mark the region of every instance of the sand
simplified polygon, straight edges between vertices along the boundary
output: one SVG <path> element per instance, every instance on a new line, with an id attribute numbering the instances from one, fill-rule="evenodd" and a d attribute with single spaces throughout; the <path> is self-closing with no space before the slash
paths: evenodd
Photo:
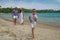
<path id="1" fill-rule="evenodd" d="M 4 18 L 0 18 L 0 40 L 60 40 L 60 28 L 55 27 L 47 25 L 41 24 L 38 23 L 36 29 L 35 27 L 34 35 L 35 33 L 35 38 L 34 39 L 32 38 L 31 27 L 29 21 L 24 22 L 24 25 L 20 25 L 17 21 L 17 25 L 14 25 L 12 21 L 8 21 L 3 19 Z"/>

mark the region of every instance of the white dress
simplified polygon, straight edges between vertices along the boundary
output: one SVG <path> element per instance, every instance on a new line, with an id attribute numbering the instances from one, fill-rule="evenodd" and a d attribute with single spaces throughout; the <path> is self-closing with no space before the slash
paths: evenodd
<path id="1" fill-rule="evenodd" d="M 20 24 L 24 23 L 23 22 L 23 13 L 20 13 Z"/>

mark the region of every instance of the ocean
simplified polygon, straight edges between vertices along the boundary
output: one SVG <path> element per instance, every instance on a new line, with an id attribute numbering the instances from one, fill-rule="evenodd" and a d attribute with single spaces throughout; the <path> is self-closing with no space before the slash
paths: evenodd
<path id="1" fill-rule="evenodd" d="M 38 22 L 41 24 L 44 24 L 53 26 L 60 27 L 60 13 L 37 13 L 38 18 Z M 8 18 L 12 18 L 12 14 L 10 13 L 6 13 L 4 14 L 0 14 L 0 17 Z M 24 20 L 28 20 L 31 13 L 24 13 Z"/>

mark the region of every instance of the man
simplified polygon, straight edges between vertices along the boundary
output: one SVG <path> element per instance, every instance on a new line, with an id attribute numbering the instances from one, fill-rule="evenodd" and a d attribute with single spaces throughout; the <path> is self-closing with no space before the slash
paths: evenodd
<path id="1" fill-rule="evenodd" d="M 34 39 L 34 31 L 36 24 L 37 20 L 36 9 L 32 9 L 32 13 L 30 17 L 29 18 L 32 28 L 32 35 Z"/>
<path id="2" fill-rule="evenodd" d="M 18 17 L 18 13 L 17 6 L 13 11 L 13 15 L 14 25 L 16 25 L 16 21 Z"/>

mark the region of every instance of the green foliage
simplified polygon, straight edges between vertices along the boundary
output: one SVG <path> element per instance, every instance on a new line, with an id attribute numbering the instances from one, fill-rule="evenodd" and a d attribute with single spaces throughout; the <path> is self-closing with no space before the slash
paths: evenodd
<path id="1" fill-rule="evenodd" d="M 49 9 L 51 10 L 37 10 L 37 13 L 60 13 L 60 10 L 53 10 Z"/>
<path id="2" fill-rule="evenodd" d="M 53 10 L 49 9 L 51 10 L 37 10 L 37 13 L 60 13 L 60 10 Z M 14 8 L 1 8 L 0 6 L 0 13 L 12 13 L 12 12 Z M 21 9 L 26 13 L 31 13 L 32 11 L 32 9 L 27 9 L 23 8 Z M 17 8 L 20 14 L 20 10 L 21 8 Z"/>

